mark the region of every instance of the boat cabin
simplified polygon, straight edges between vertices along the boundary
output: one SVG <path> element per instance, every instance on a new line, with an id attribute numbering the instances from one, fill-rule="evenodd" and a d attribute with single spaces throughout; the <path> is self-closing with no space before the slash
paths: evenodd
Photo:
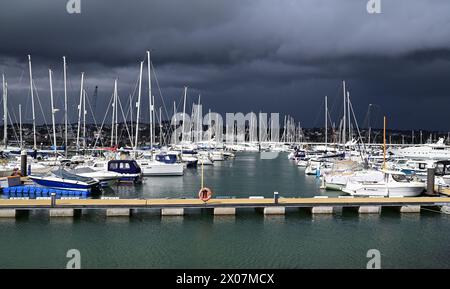
<path id="1" fill-rule="evenodd" d="M 438 176 L 443 176 L 450 175 L 450 161 L 437 161 L 435 167 L 435 175 Z"/>
<path id="2" fill-rule="evenodd" d="M 108 162 L 108 171 L 117 172 L 117 173 L 126 174 L 139 174 L 141 173 L 141 169 L 140 167 L 135 160 L 112 160 Z"/>

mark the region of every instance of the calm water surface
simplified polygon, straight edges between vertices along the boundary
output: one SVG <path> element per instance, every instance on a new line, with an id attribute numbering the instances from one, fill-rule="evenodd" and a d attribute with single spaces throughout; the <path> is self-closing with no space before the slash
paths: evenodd
<path id="1" fill-rule="evenodd" d="M 365 268 L 367 262 L 366 251 L 373 248 L 381 251 L 381 266 L 385 268 L 450 268 L 450 216 L 424 210 L 421 214 L 401 215 L 393 210 L 386 210 L 380 215 L 359 216 L 356 212 L 346 211 L 330 216 L 315 216 L 295 210 L 289 211 L 285 216 L 265 217 L 250 210 L 239 210 L 235 217 L 213 217 L 207 211 L 188 211 L 186 217 L 161 217 L 155 214 L 139 211 L 131 218 L 107 218 L 100 213 L 92 212 L 74 219 L 51 219 L 43 212 L 36 211 L 27 216 L 21 216 L 16 219 L 0 219 L 0 268 L 64 268 L 68 259 L 66 255 L 67 250 L 74 248 L 81 252 L 81 267 L 86 268 L 292 268 Z M 204 168 L 205 183 L 215 191 L 215 195 L 245 197 L 256 195 L 271 197 L 274 191 L 279 191 L 280 195 L 304 197 L 321 194 L 335 194 L 320 191 L 318 181 L 313 177 L 305 177 L 303 171 L 287 160 L 285 154 L 276 160 L 260 160 L 258 154 L 239 154 L 235 160 L 222 162 L 214 166 Z M 195 197 L 200 185 L 200 170 L 188 170 L 184 177 L 149 178 L 141 187 L 121 187 L 107 193 L 124 197 Z"/>

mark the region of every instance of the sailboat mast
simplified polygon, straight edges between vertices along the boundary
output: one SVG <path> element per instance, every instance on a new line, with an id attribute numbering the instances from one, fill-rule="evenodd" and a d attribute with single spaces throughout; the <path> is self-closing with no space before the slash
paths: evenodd
<path id="1" fill-rule="evenodd" d="M 83 147 L 85 151 L 86 149 L 86 113 L 87 115 L 86 106 L 86 92 L 87 91 L 83 90 Z"/>
<path id="2" fill-rule="evenodd" d="M 139 129 L 140 108 L 141 97 L 142 85 L 142 76 L 143 66 L 143 62 L 141 62 L 140 65 L 139 85 L 138 92 L 138 99 L 136 104 L 137 108 L 136 123 L 136 129 L 135 144 L 135 148 L 133 149 L 137 150 L 138 143 Z"/>
<path id="3" fill-rule="evenodd" d="M 23 142 L 22 127 L 22 107 L 20 103 L 19 105 L 19 123 L 20 139 L 20 147 L 22 150 L 23 146 Z"/>
<path id="4" fill-rule="evenodd" d="M 197 141 L 202 141 L 201 135 L 202 133 L 200 118 L 200 106 L 201 96 L 200 93 L 198 98 L 197 115 L 197 123 L 196 128 L 197 126 Z"/>
<path id="5" fill-rule="evenodd" d="M 115 107 L 114 105 L 115 111 L 115 144 L 117 147 L 118 143 L 118 109 L 119 105 L 118 100 L 117 80 L 117 78 L 116 77 L 114 89 L 115 103 Z"/>
<path id="6" fill-rule="evenodd" d="M 185 117 L 186 103 L 187 87 L 185 87 L 184 90 L 184 99 L 183 108 L 182 125 L 182 136 L 181 141 L 184 142 L 185 128 Z"/>
<path id="7" fill-rule="evenodd" d="M 176 112 L 177 114 L 176 109 L 176 103 L 174 100 L 173 104 L 173 108 L 174 120 L 174 124 L 173 133 L 175 133 L 175 137 L 173 138 L 174 140 L 174 145 L 178 144 L 177 143 L 177 136 L 175 132 L 176 131 L 177 123 Z"/>
<path id="8" fill-rule="evenodd" d="M 57 153 L 56 134 L 55 118 L 55 114 L 54 99 L 53 94 L 52 75 L 52 71 L 53 70 L 49 69 L 49 76 L 50 94 L 51 104 L 52 118 L 53 136 L 53 141 L 55 157 L 56 158 Z"/>
<path id="9" fill-rule="evenodd" d="M 154 95 L 152 95 L 152 134 L 153 132 L 152 137 L 153 141 L 156 142 L 156 119 L 155 100 Z"/>
<path id="10" fill-rule="evenodd" d="M 163 135 L 162 128 L 162 110 L 160 106 L 159 109 L 159 143 L 161 147 L 163 143 L 162 139 Z"/>
<path id="11" fill-rule="evenodd" d="M 348 121 L 348 140 L 351 141 L 352 139 L 351 121 L 350 108 L 350 95 L 348 90 L 347 93 L 347 105 Z"/>
<path id="12" fill-rule="evenodd" d="M 342 142 L 344 145 L 344 149 L 345 151 L 346 135 L 346 113 L 347 115 L 346 108 L 346 89 L 345 80 L 343 80 L 343 87 L 344 107 L 343 123 L 342 136 Z"/>
<path id="13" fill-rule="evenodd" d="M 152 100 L 151 73 L 151 68 L 150 51 L 147 51 L 147 58 L 148 82 L 148 91 L 149 103 L 150 123 L 150 150 L 152 153 L 153 145 L 153 105 Z"/>
<path id="14" fill-rule="evenodd" d="M 64 55 L 63 57 L 63 62 L 64 86 L 64 109 L 65 117 L 64 115 L 65 127 L 65 156 L 67 159 L 68 155 L 68 112 L 67 93 L 67 78 L 66 63 L 66 59 Z"/>
<path id="15" fill-rule="evenodd" d="M 387 168 L 386 167 L 386 116 L 384 116 L 383 120 L 384 124 L 383 135 L 383 169 Z"/>
<path id="16" fill-rule="evenodd" d="M 4 74 L 2 74 L 3 92 L 3 108 L 4 116 L 3 114 L 4 126 L 4 136 L 3 140 L 5 149 L 7 148 L 7 124 L 8 126 L 7 117 L 8 112 L 7 107 L 7 83 L 6 83 Z"/>
<path id="17" fill-rule="evenodd" d="M 325 96 L 325 147 L 327 152 L 328 138 L 328 122 L 327 124 L 328 116 L 328 111 L 327 100 L 327 96 Z"/>
<path id="18" fill-rule="evenodd" d="M 131 137 L 131 146 L 132 148 L 134 143 L 133 136 L 134 138 L 133 121 L 133 112 L 132 97 L 130 93 L 129 100 L 129 105 L 130 117 L 130 121 Z M 126 123 L 126 120 L 125 121 Z"/>
<path id="19" fill-rule="evenodd" d="M 82 96 L 83 96 L 84 75 L 84 72 L 81 73 L 80 93 L 80 97 L 78 109 L 78 120 L 77 135 L 76 146 L 78 151 L 80 147 L 79 144 L 80 131 L 81 121 L 82 100 L 83 100 Z"/>
<path id="20" fill-rule="evenodd" d="M 29 68 L 30 84 L 31 100 L 32 108 L 32 112 L 33 130 L 33 141 L 34 141 L 33 145 L 33 149 L 37 149 L 36 132 L 36 120 L 35 115 L 34 98 L 33 81 L 32 74 L 31 59 L 31 55 L 28 55 Z"/>

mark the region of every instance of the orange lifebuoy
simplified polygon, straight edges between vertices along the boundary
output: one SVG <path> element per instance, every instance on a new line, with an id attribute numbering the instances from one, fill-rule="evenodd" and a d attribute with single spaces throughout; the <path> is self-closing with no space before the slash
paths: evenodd
<path id="1" fill-rule="evenodd" d="M 211 199 L 212 195 L 212 191 L 208 188 L 205 187 L 205 188 L 200 189 L 199 193 L 198 194 L 199 199 L 205 202 L 206 202 Z"/>

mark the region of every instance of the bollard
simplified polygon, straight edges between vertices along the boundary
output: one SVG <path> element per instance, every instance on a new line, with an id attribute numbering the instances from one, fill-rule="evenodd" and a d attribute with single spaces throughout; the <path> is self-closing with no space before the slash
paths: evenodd
<path id="1" fill-rule="evenodd" d="M 22 150 L 21 153 L 21 175 L 23 176 L 27 176 L 27 154 L 26 150 Z"/>
<path id="2" fill-rule="evenodd" d="M 278 204 L 279 194 L 278 192 L 274 192 L 274 203 L 277 204 Z"/>
<path id="3" fill-rule="evenodd" d="M 433 168 L 427 168 L 427 194 L 430 195 L 434 195 L 435 193 L 434 189 L 435 183 L 435 169 Z"/>
<path id="4" fill-rule="evenodd" d="M 56 193 L 51 193 L 51 207 L 55 207 L 56 205 Z"/>

